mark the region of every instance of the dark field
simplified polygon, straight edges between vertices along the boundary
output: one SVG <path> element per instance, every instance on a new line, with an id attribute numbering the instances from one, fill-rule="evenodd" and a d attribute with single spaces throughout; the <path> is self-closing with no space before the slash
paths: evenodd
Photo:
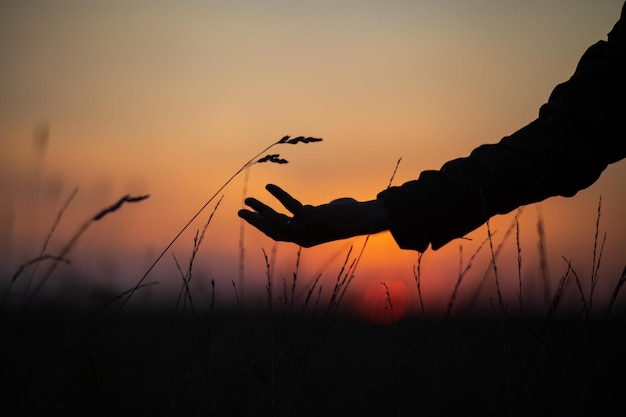
<path id="1" fill-rule="evenodd" d="M 379 416 L 448 415 L 517 416 L 554 415 L 570 416 L 613 415 L 623 408 L 626 364 L 625 317 L 589 319 L 583 313 L 567 318 L 514 318 L 495 313 L 483 318 L 440 320 L 405 319 L 389 326 L 377 326 L 338 316 L 306 315 L 289 312 L 271 317 L 264 312 L 242 311 L 187 312 L 122 310 L 118 315 L 113 308 L 97 314 L 53 306 L 32 306 L 25 312 L 4 310 L 1 324 L 2 396 L 0 416 L 132 415 L 137 416 L 323 416 L 372 415 Z"/>

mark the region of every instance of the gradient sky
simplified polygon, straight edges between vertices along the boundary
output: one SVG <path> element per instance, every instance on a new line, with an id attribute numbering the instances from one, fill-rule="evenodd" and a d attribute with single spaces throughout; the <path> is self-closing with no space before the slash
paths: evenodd
<path id="1" fill-rule="evenodd" d="M 416 178 L 423 169 L 434 169 L 484 143 L 494 142 L 531 122 L 555 85 L 568 79 L 586 48 L 605 37 L 619 17 L 622 1 L 365 1 L 120 1 L 0 1 L 0 255 L 6 276 L 39 251 L 61 206 L 75 187 L 80 188 L 51 240 L 50 250 L 58 249 L 85 219 L 125 194 L 152 194 L 149 200 L 123 209 L 90 228 L 70 255 L 73 264 L 55 275 L 57 282 L 67 279 L 124 290 L 134 283 L 177 232 L 220 186 L 250 158 L 284 135 L 323 137 L 323 143 L 273 148 L 291 163 L 256 165 L 250 169 L 246 193 L 270 201 L 263 187 L 266 182 L 278 183 L 306 203 L 317 204 L 345 196 L 369 200 L 388 184 L 397 160 L 402 158 L 393 184 Z M 570 199 L 558 198 L 524 208 L 519 218 L 523 278 L 528 294 L 538 293 L 537 218 L 543 216 L 552 287 L 567 268 L 563 257 L 571 260 L 581 278 L 590 275 L 599 196 L 603 196 L 600 235 L 607 231 L 601 274 L 609 293 L 624 264 L 626 195 L 626 164 L 611 165 L 597 183 Z M 244 175 L 240 175 L 224 191 L 224 199 L 209 227 L 196 266 L 197 280 L 216 279 L 221 299 L 232 299 L 232 281 L 238 281 L 240 221 L 236 215 L 244 190 Z M 349 296 L 358 305 L 383 281 L 408 290 L 411 301 L 416 295 L 413 271 L 418 254 L 399 249 L 387 233 L 370 238 Z M 462 244 L 464 266 L 486 235 L 484 226 L 469 236 L 473 241 L 455 241 L 436 252 L 428 251 L 421 261 L 422 284 L 428 307 L 436 310 L 445 304 L 458 274 Z M 275 279 L 291 278 L 297 247 L 284 243 L 276 245 L 251 227 L 244 228 L 246 294 L 264 288 L 263 248 L 269 255 L 275 249 Z M 320 272 L 331 286 L 351 244 L 360 251 L 363 237 L 303 250 L 299 274 L 304 283 Z M 195 230 L 202 227 L 214 207 L 213 203 L 171 249 L 183 266 L 188 263 Z M 518 282 L 515 237 L 511 237 L 499 262 L 500 271 L 512 270 L 504 288 L 513 296 Z M 152 273 L 166 291 L 181 284 L 170 252 Z M 489 263 L 484 249 L 475 263 L 476 277 L 463 282 L 461 291 L 471 295 Z M 497 244 L 514 217 L 512 213 L 492 220 Z M 47 146 L 36 146 L 33 133 L 41 125 L 50 127 Z"/>

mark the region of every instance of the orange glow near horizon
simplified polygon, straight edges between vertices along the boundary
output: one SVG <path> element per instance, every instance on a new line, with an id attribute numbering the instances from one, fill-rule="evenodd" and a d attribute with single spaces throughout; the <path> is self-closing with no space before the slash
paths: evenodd
<path id="1" fill-rule="evenodd" d="M 85 220 L 123 195 L 151 194 L 149 200 L 124 208 L 92 226 L 71 253 L 72 267 L 94 277 L 94 283 L 121 291 L 133 284 L 193 214 L 250 158 L 284 135 L 322 137 L 324 142 L 271 149 L 290 161 L 288 165 L 261 164 L 251 167 L 247 184 L 242 173 L 229 184 L 210 224 L 196 266 L 203 280 L 216 279 L 224 299 L 232 299 L 232 282 L 239 282 L 240 209 L 244 191 L 277 207 L 263 185 L 277 183 L 307 204 L 320 204 L 345 196 L 368 201 L 388 185 L 397 160 L 402 157 L 393 185 L 415 179 L 423 169 L 437 169 L 449 159 L 465 156 L 480 144 L 497 141 L 533 120 L 554 86 L 568 78 L 586 47 L 605 37 L 619 16 L 622 0 L 583 4 L 534 2 L 504 6 L 498 1 L 465 2 L 280 2 L 108 2 L 100 4 L 5 2 L 0 8 L 0 92 L 0 260 L 9 276 L 24 261 L 37 255 L 59 211 L 75 186 L 79 190 L 50 241 L 50 250 L 58 250 Z M 590 272 L 598 198 L 602 196 L 601 233 L 608 232 L 602 265 L 607 280 L 616 278 L 623 266 L 626 164 L 611 165 L 597 183 L 570 199 L 556 198 L 525 208 L 519 218 L 523 276 L 528 298 L 539 296 L 537 215 L 543 216 L 552 285 L 556 285 L 568 258 L 584 275 Z M 372 291 L 386 281 L 394 299 L 406 299 L 406 314 L 417 312 L 416 252 L 400 250 L 387 232 L 370 238 L 345 301 L 349 304 L 370 306 L 376 316 L 381 304 Z M 473 240 L 457 240 L 436 252 L 428 250 L 421 261 L 424 308 L 443 313 L 460 272 L 487 234 L 484 226 L 467 236 Z M 297 247 L 284 243 L 276 244 L 247 225 L 244 229 L 246 295 L 264 295 L 265 265 L 262 252 L 276 248 L 275 271 L 277 281 L 292 277 Z M 307 284 L 320 272 L 325 289 L 331 287 L 352 244 L 355 257 L 365 238 L 357 238 L 303 250 L 299 274 Z M 203 227 L 221 195 L 216 197 L 153 272 L 166 290 L 181 284 L 171 254 L 187 264 L 195 232 Z M 513 233 L 498 259 L 506 291 L 514 300 L 518 281 L 516 239 Z M 489 264 L 489 248 L 483 247 L 462 284 L 456 308 L 466 306 Z M 495 217 L 491 224 L 496 245 L 503 238 L 516 213 Z M 33 147 L 33 128 L 43 121 L 50 124 L 50 133 L 45 150 Z M 491 277 L 486 291 L 494 289 Z"/>
<path id="2" fill-rule="evenodd" d="M 360 310 L 360 315 L 367 320 L 376 324 L 392 324 L 402 319 L 407 312 L 409 299 L 407 286 L 403 281 L 395 280 L 390 281 L 382 281 L 377 284 L 372 281 L 365 290 Z"/>

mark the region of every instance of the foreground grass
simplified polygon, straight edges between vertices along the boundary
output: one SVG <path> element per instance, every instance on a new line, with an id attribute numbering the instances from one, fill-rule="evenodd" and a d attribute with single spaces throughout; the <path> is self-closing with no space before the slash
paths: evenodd
<path id="1" fill-rule="evenodd" d="M 40 299 L 31 303 L 4 303 L 0 319 L 1 415 L 83 415 L 262 416 L 425 415 L 462 415 L 469 411 L 481 415 L 604 415 L 621 406 L 626 345 L 622 334 L 626 320 L 624 309 L 615 302 L 626 275 L 612 280 L 615 290 L 607 305 L 592 304 L 591 291 L 584 291 L 575 270 L 569 268 L 559 282 L 548 308 L 541 313 L 519 309 L 496 297 L 490 310 L 472 315 L 433 315 L 421 309 L 418 316 L 400 318 L 393 315 L 393 300 L 386 285 L 390 325 L 375 325 L 344 314 L 339 305 L 354 273 L 349 255 L 329 295 L 316 280 L 302 293 L 295 269 L 292 283 L 270 280 L 271 262 L 266 258 L 267 286 L 266 307 L 256 311 L 236 305 L 229 309 L 216 307 L 215 297 L 194 297 L 192 281 L 193 260 L 203 236 L 197 233 L 188 269 L 179 268 L 181 286 L 178 299 L 144 308 L 138 299 L 121 309 L 132 289 L 93 306 L 76 299 Z M 558 309 L 565 283 L 580 291 L 579 309 L 568 306 L 569 315 Z M 420 263 L 414 272 L 420 297 Z M 448 312 L 452 308 L 459 285 L 452 290 Z M 304 294 L 304 299 L 293 299 L 296 292 Z"/>
<path id="2" fill-rule="evenodd" d="M 57 305 L 41 305 L 26 312 L 8 311 L 2 317 L 1 365 L 3 390 L 2 415 L 196 415 L 283 415 L 287 416 L 352 415 L 459 415 L 471 411 L 481 415 L 606 415 L 614 407 L 621 406 L 625 364 L 624 316 L 588 320 L 581 316 L 556 318 L 546 322 L 545 317 L 505 318 L 481 317 L 424 321 L 420 318 L 406 318 L 389 326 L 377 326 L 338 315 L 328 319 L 323 328 L 314 316 L 283 313 L 270 315 L 265 311 L 200 311 L 172 316 L 171 309 L 137 310 L 93 316 L 79 310 Z"/>

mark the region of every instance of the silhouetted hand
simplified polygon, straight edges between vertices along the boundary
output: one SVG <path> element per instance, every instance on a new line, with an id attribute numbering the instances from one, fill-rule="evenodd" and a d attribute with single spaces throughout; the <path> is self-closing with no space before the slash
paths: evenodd
<path id="1" fill-rule="evenodd" d="M 254 198 L 247 198 L 244 203 L 255 211 L 243 209 L 238 212 L 239 216 L 274 240 L 293 242 L 304 247 L 309 247 L 336 240 L 388 230 L 387 212 L 381 201 L 375 200 L 364 202 L 359 202 L 351 198 L 341 198 L 319 206 L 304 205 L 276 185 L 268 184 L 266 188 L 288 211 L 292 213 L 293 217 L 282 214 Z"/>

